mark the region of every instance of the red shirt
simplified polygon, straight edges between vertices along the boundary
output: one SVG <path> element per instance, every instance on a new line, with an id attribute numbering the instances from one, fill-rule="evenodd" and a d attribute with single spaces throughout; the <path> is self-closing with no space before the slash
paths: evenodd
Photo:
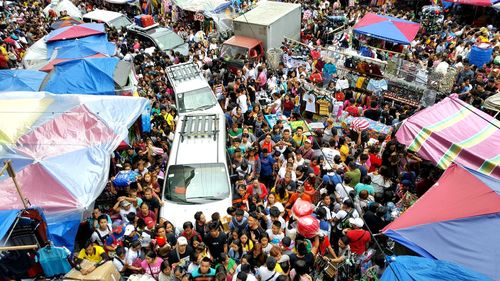
<path id="1" fill-rule="evenodd" d="M 351 230 L 347 231 L 346 235 L 349 239 L 350 243 L 349 243 L 351 251 L 359 255 L 363 254 L 366 250 L 366 244 L 371 241 L 371 236 L 369 232 L 365 230 L 361 229 L 353 229 L 355 230 Z"/>
<path id="2" fill-rule="evenodd" d="M 263 201 L 266 197 L 267 199 L 268 192 L 266 186 L 262 183 L 260 183 L 260 186 L 261 192 L 259 196 Z M 251 184 L 247 186 L 247 192 L 248 196 L 250 196 L 255 193 L 253 193 L 254 186 L 255 185 Z"/>
<path id="3" fill-rule="evenodd" d="M 356 106 L 352 105 L 348 106 L 345 110 L 346 111 L 352 116 L 354 117 L 358 117 L 359 115 L 359 110 Z"/>
<path id="4" fill-rule="evenodd" d="M 371 164 L 369 169 L 368 171 L 369 173 L 373 172 L 377 169 L 382 165 L 382 160 L 378 155 L 369 153 L 369 157 L 370 163 Z"/>

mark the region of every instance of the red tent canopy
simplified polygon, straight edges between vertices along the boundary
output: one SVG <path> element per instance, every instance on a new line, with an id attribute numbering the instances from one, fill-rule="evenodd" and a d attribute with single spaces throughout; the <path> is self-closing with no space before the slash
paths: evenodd
<path id="1" fill-rule="evenodd" d="M 456 4 L 460 4 L 478 6 L 483 6 L 488 7 L 493 5 L 498 2 L 500 2 L 499 0 L 450 0 L 452 1 L 447 1 Z"/>

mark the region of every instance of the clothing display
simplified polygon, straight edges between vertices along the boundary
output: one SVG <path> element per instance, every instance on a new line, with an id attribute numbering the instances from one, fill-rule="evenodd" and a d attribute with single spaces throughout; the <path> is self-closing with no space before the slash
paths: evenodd
<path id="1" fill-rule="evenodd" d="M 71 270 L 71 266 L 68 261 L 68 257 L 72 254 L 68 249 L 64 247 L 59 247 L 47 246 L 37 251 L 37 258 L 44 272 L 45 276 L 49 277 L 67 273 Z"/>

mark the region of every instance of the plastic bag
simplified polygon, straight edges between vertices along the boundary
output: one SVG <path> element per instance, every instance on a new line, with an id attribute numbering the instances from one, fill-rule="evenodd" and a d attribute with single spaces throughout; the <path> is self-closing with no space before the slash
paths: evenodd
<path id="1" fill-rule="evenodd" d="M 320 228 L 319 225 L 319 221 L 315 218 L 309 215 L 302 217 L 298 219 L 298 225 L 297 229 L 298 233 L 305 237 L 306 238 L 311 238 L 315 236 L 319 233 Z"/>
<path id="2" fill-rule="evenodd" d="M 136 172 L 131 170 L 125 170 L 118 172 L 118 173 L 113 181 L 113 184 L 118 187 L 125 187 L 131 183 L 131 182 L 135 182 L 139 173 Z"/>
<path id="3" fill-rule="evenodd" d="M 295 217 L 295 218 L 299 218 L 305 216 L 311 215 L 312 214 L 314 210 L 314 206 L 309 202 L 300 198 L 296 200 L 297 201 L 293 204 L 292 211 L 292 212 Z"/>

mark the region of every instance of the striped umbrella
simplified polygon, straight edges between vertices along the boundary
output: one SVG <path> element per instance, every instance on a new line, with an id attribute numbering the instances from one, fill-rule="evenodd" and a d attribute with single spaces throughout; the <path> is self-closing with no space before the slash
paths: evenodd
<path id="1" fill-rule="evenodd" d="M 351 128 L 357 130 L 355 129 L 363 130 L 367 129 L 369 127 L 369 123 L 365 118 L 357 117 L 355 118 L 353 118 L 353 119 L 350 125 L 351 125 Z"/>

